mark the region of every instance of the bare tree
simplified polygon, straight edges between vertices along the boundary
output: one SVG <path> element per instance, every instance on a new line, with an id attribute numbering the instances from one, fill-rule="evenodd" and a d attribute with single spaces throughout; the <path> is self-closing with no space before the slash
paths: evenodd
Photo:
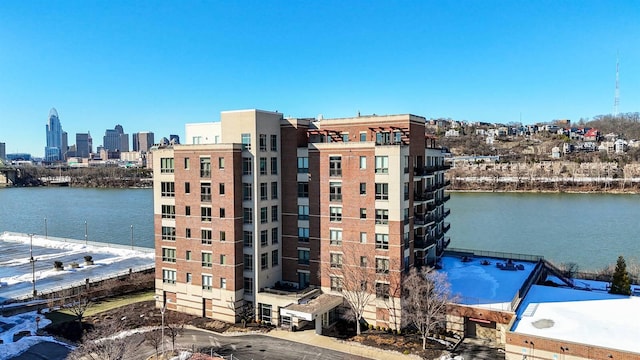
<path id="1" fill-rule="evenodd" d="M 343 243 L 341 253 L 332 253 L 329 263 L 324 262 L 321 267 L 322 271 L 329 275 L 331 282 L 331 286 L 332 290 L 340 292 L 348 305 L 356 322 L 356 331 L 358 335 L 361 334 L 360 324 L 362 320 L 365 309 L 375 298 L 375 286 L 376 274 L 374 261 L 375 257 L 372 252 L 363 252 L 364 248 L 359 247 L 352 243 Z"/>
<path id="2" fill-rule="evenodd" d="M 159 357 L 159 350 L 161 346 L 162 342 L 161 331 L 159 330 L 154 330 L 152 331 L 146 332 L 144 335 L 144 342 L 148 344 L 154 348 L 156 356 L 155 358 L 158 359 Z"/>
<path id="3" fill-rule="evenodd" d="M 77 319 L 80 326 L 82 327 L 82 320 L 85 313 L 92 305 L 92 294 L 87 287 L 79 287 L 72 290 L 75 294 L 68 299 L 67 303 L 63 306 L 75 315 Z"/>
<path id="4" fill-rule="evenodd" d="M 445 273 L 433 271 L 425 266 L 419 270 L 413 267 L 403 282 L 403 296 L 402 300 L 403 310 L 403 314 L 408 324 L 413 325 L 420 334 L 423 342 L 423 349 L 426 349 L 426 341 L 428 336 L 439 326 L 445 321 L 446 311 L 446 305 L 454 300 L 451 295 L 450 286 Z"/>
<path id="5" fill-rule="evenodd" d="M 166 330 L 166 334 L 170 337 L 172 347 L 171 348 L 172 352 L 176 351 L 175 350 L 175 343 L 177 336 L 183 333 L 184 327 L 188 320 L 188 318 L 185 314 L 175 311 L 170 311 L 170 310 L 166 312 L 166 320 L 165 324 Z"/>
<path id="6" fill-rule="evenodd" d="M 77 347 L 74 351 L 70 353 L 67 359 L 74 360 L 116 360 L 132 358 L 136 349 L 138 344 L 133 341 L 134 337 L 121 335 L 122 328 L 117 322 L 110 325 L 102 327 L 91 332 L 81 345 Z"/>

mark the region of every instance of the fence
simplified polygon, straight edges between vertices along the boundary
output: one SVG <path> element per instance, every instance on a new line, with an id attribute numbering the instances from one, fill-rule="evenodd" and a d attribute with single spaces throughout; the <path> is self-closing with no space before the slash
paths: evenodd
<path id="1" fill-rule="evenodd" d="M 543 259 L 544 256 L 513 253 L 491 251 L 481 250 L 461 249 L 457 248 L 447 248 L 444 253 L 444 255 L 455 256 L 470 256 L 483 257 L 503 259 L 508 259 L 531 262 L 537 262 Z"/>
<path id="2" fill-rule="evenodd" d="M 135 246 L 104 242 L 88 241 L 76 239 L 55 237 L 51 236 L 45 236 L 37 234 L 32 234 L 33 238 L 50 240 L 62 242 L 64 243 L 88 245 L 104 248 L 123 249 L 127 249 L 147 253 L 154 253 L 156 249 L 152 248 Z M 7 236 L 29 237 L 29 234 L 12 232 L 4 231 L 0 236 L 3 240 L 8 241 L 12 241 L 14 240 L 3 239 Z"/>

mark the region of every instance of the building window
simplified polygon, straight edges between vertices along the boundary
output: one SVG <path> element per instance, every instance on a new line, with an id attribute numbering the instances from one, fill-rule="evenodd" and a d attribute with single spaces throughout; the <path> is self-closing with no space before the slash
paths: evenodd
<path id="1" fill-rule="evenodd" d="M 184 184 L 185 188 L 185 194 L 190 194 L 190 184 L 189 182 L 185 182 Z"/>
<path id="2" fill-rule="evenodd" d="M 362 170 L 366 169 L 367 165 L 367 160 L 366 156 L 360 156 L 359 159 L 359 166 L 361 170 Z"/>
<path id="3" fill-rule="evenodd" d="M 162 240 L 175 241 L 176 239 L 176 232 L 175 227 L 172 227 L 162 226 Z"/>
<path id="4" fill-rule="evenodd" d="M 360 194 L 361 195 L 366 195 L 366 183 L 362 182 L 359 184 Z"/>
<path id="5" fill-rule="evenodd" d="M 252 200 L 252 184 L 250 183 L 244 183 L 243 182 L 242 187 L 243 200 Z"/>
<path id="6" fill-rule="evenodd" d="M 377 249 L 381 249 L 386 250 L 389 248 L 388 235 L 389 234 L 375 234 L 376 248 Z"/>
<path id="7" fill-rule="evenodd" d="M 186 228 L 185 231 L 185 238 L 190 239 L 191 237 L 191 230 L 190 228 Z"/>
<path id="8" fill-rule="evenodd" d="M 226 289 L 226 278 L 220 278 L 220 289 Z"/>
<path id="9" fill-rule="evenodd" d="M 409 184 L 410 183 L 406 182 L 405 181 L 403 189 L 404 199 L 405 201 L 410 199 Z"/>
<path id="10" fill-rule="evenodd" d="M 261 157 L 259 160 L 259 165 L 260 175 L 267 175 L 267 158 L 265 157 Z"/>
<path id="11" fill-rule="evenodd" d="M 175 205 L 162 205 L 161 209 L 162 213 L 162 218 L 167 218 L 171 219 L 175 218 Z"/>
<path id="12" fill-rule="evenodd" d="M 310 228 L 300 227 L 298 229 L 298 240 L 301 242 L 309 242 L 309 229 Z"/>
<path id="13" fill-rule="evenodd" d="M 241 136 L 242 149 L 250 151 L 251 149 L 251 134 L 246 133 L 242 133 Z"/>
<path id="14" fill-rule="evenodd" d="M 200 184 L 201 201 L 204 202 L 211 202 L 212 197 L 211 194 L 211 183 L 205 182 Z"/>
<path id="15" fill-rule="evenodd" d="M 376 282 L 375 286 L 376 290 L 376 297 L 386 299 L 390 298 L 389 297 L 389 284 Z"/>
<path id="16" fill-rule="evenodd" d="M 385 225 L 388 224 L 388 209 L 376 209 L 375 212 L 375 224 Z"/>
<path id="17" fill-rule="evenodd" d="M 185 206 L 185 216 L 191 216 L 191 206 Z"/>
<path id="18" fill-rule="evenodd" d="M 186 273 L 185 279 L 186 283 L 192 283 L 192 274 L 190 273 Z"/>
<path id="19" fill-rule="evenodd" d="M 266 151 L 267 149 L 267 143 L 266 145 L 267 140 L 267 136 L 264 134 L 259 134 L 259 150 L 262 151 Z"/>
<path id="20" fill-rule="evenodd" d="M 171 284 L 175 284 L 176 282 L 176 271 L 174 270 L 163 269 L 163 283 Z"/>
<path id="21" fill-rule="evenodd" d="M 268 208 L 266 207 L 261 207 L 260 212 L 260 223 L 267 223 L 268 221 Z"/>
<path id="22" fill-rule="evenodd" d="M 329 159 L 329 175 L 335 177 L 340 177 L 342 174 L 341 160 L 341 156 L 330 156 Z"/>
<path id="23" fill-rule="evenodd" d="M 333 268 L 342 268 L 343 261 L 342 256 L 342 254 L 338 253 L 331 253 L 330 256 L 330 267 Z"/>
<path id="24" fill-rule="evenodd" d="M 220 257 L 220 265 L 226 265 L 226 256 L 225 254 L 221 254 Z"/>
<path id="25" fill-rule="evenodd" d="M 386 183 L 376 183 L 375 186 L 375 199 L 378 200 L 388 200 L 389 196 L 388 189 L 388 184 Z"/>
<path id="26" fill-rule="evenodd" d="M 272 319 L 272 306 L 267 304 L 260 304 L 260 318 L 263 322 L 270 323 Z"/>
<path id="27" fill-rule="evenodd" d="M 208 267 L 208 268 L 212 267 L 212 253 L 208 252 L 203 252 L 202 255 L 202 261 L 201 263 L 203 267 Z"/>
<path id="28" fill-rule="evenodd" d="M 226 233 L 225 231 L 220 231 L 219 233 L 221 243 L 222 242 L 226 241 Z"/>
<path id="29" fill-rule="evenodd" d="M 244 277 L 244 282 L 243 280 L 244 286 L 244 290 L 245 294 L 253 294 L 253 278 L 249 277 Z"/>
<path id="30" fill-rule="evenodd" d="M 308 183 L 306 182 L 298 182 L 298 197 L 301 198 L 308 198 L 309 196 L 309 190 Z"/>
<path id="31" fill-rule="evenodd" d="M 277 157 L 271 157 L 270 162 L 271 173 L 272 175 L 276 175 L 278 172 L 277 167 L 278 169 L 278 166 Z"/>
<path id="32" fill-rule="evenodd" d="M 410 156 L 404 156 L 403 164 L 404 172 L 405 173 L 409 173 Z"/>
<path id="33" fill-rule="evenodd" d="M 278 183 L 276 182 L 272 182 L 271 185 L 271 198 L 274 199 L 278 199 Z"/>
<path id="34" fill-rule="evenodd" d="M 243 231 L 243 242 L 245 247 L 252 247 L 253 245 L 253 232 L 251 231 Z"/>
<path id="35" fill-rule="evenodd" d="M 340 229 L 330 229 L 330 245 L 341 245 L 342 243 L 342 230 Z"/>
<path id="36" fill-rule="evenodd" d="M 298 157 L 297 160 L 297 172 L 300 173 L 308 173 L 308 166 L 309 168 L 308 161 L 308 157 Z"/>
<path id="37" fill-rule="evenodd" d="M 176 249 L 172 248 L 164 248 L 163 246 L 162 251 L 162 260 L 165 262 L 176 262 Z"/>
<path id="38" fill-rule="evenodd" d="M 340 292 L 342 291 L 343 283 L 343 279 L 340 277 L 336 276 L 332 276 L 330 277 L 331 285 L 331 290 L 334 291 Z"/>
<path id="39" fill-rule="evenodd" d="M 343 142 L 348 142 L 349 140 L 349 133 L 341 133 L 341 138 Z"/>
<path id="40" fill-rule="evenodd" d="M 268 253 L 265 253 L 261 254 L 261 269 L 263 270 L 268 269 L 269 266 L 268 261 Z"/>
<path id="41" fill-rule="evenodd" d="M 174 173 L 174 158 L 161 158 L 161 173 Z"/>
<path id="42" fill-rule="evenodd" d="M 201 244 L 207 245 L 211 245 L 212 243 L 212 230 L 208 229 L 201 229 Z"/>
<path id="43" fill-rule="evenodd" d="M 389 164 L 388 156 L 376 156 L 375 159 L 375 173 L 380 173 L 384 174 L 388 173 L 389 169 L 388 170 Z"/>
<path id="44" fill-rule="evenodd" d="M 200 177 L 204 178 L 208 178 L 211 177 L 211 167 L 210 158 L 208 157 L 201 157 L 200 160 Z"/>
<path id="45" fill-rule="evenodd" d="M 260 239 L 261 247 L 268 246 L 268 230 L 261 230 L 260 235 Z"/>
<path id="46" fill-rule="evenodd" d="M 362 142 L 367 141 L 367 136 L 366 132 L 360 132 L 360 141 Z"/>
<path id="47" fill-rule="evenodd" d="M 306 271 L 298 271 L 298 285 L 299 289 L 304 289 L 308 287 L 310 283 L 310 273 Z"/>
<path id="48" fill-rule="evenodd" d="M 342 183 L 340 182 L 330 182 L 329 185 L 330 201 L 342 202 L 342 194 L 341 187 Z"/>
<path id="49" fill-rule="evenodd" d="M 175 183 L 173 182 L 161 182 L 161 196 L 164 197 L 175 197 Z"/>
<path id="50" fill-rule="evenodd" d="M 210 207 L 201 207 L 201 221 L 206 222 L 211 222 L 212 220 L 212 208 Z"/>
<path id="51" fill-rule="evenodd" d="M 298 205 L 298 220 L 308 220 L 309 218 L 309 206 L 307 205 Z"/>
<path id="52" fill-rule="evenodd" d="M 360 219 L 366 219 L 367 215 L 367 209 L 365 208 L 360 208 Z"/>
<path id="53" fill-rule="evenodd" d="M 279 232 L 277 227 L 271 229 L 271 234 L 272 244 L 277 244 L 279 241 Z"/>
<path id="54" fill-rule="evenodd" d="M 220 208 L 219 211 L 219 218 L 224 218 L 226 217 L 226 213 L 225 208 Z"/>
<path id="55" fill-rule="evenodd" d="M 342 207 L 331 207 L 329 208 L 330 212 L 330 221 L 333 222 L 338 222 L 342 221 Z"/>
<path id="56" fill-rule="evenodd" d="M 252 173 L 252 159 L 247 157 L 243 157 L 242 162 L 242 174 L 245 175 L 251 175 Z"/>
<path id="57" fill-rule="evenodd" d="M 219 157 L 218 160 L 218 167 L 221 171 L 222 170 L 225 168 L 225 158 L 223 157 Z"/>
<path id="58" fill-rule="evenodd" d="M 360 267 L 365 268 L 368 266 L 368 261 L 366 256 L 360 256 Z"/>
<path id="59" fill-rule="evenodd" d="M 278 207 L 277 205 L 273 205 L 271 208 L 271 221 L 274 222 L 278 222 L 279 214 Z"/>
<path id="60" fill-rule="evenodd" d="M 249 254 L 244 254 L 244 270 L 249 270 L 249 271 L 253 270 L 253 255 Z"/>
<path id="61" fill-rule="evenodd" d="M 212 276 L 210 275 L 202 275 L 202 289 L 205 290 L 212 290 Z"/>
<path id="62" fill-rule="evenodd" d="M 253 222 L 253 209 L 251 208 L 243 208 L 243 223 L 248 224 L 252 224 Z"/>
<path id="63" fill-rule="evenodd" d="M 409 209 L 408 208 L 404 208 L 403 211 L 403 219 L 404 225 L 408 225 L 410 221 L 409 213 Z"/>
<path id="64" fill-rule="evenodd" d="M 266 182 L 264 183 L 260 183 L 260 200 L 268 200 L 268 195 L 267 184 Z"/>
<path id="65" fill-rule="evenodd" d="M 388 274 L 389 272 L 389 259 L 387 258 L 376 258 L 376 273 L 383 274 Z"/>
<path id="66" fill-rule="evenodd" d="M 305 265 L 309 265 L 309 259 L 310 251 L 307 249 L 298 249 L 298 264 Z"/>
<path id="67" fill-rule="evenodd" d="M 278 266 L 279 264 L 279 252 L 277 249 L 272 251 L 272 267 Z"/>
<path id="68" fill-rule="evenodd" d="M 278 145 L 277 135 L 270 135 L 270 140 L 271 151 L 277 151 L 278 147 L 277 145 Z"/>
<path id="69" fill-rule="evenodd" d="M 184 157 L 184 168 L 185 170 L 189 170 L 190 168 L 190 158 L 186 157 L 185 159 Z"/>
<path id="70" fill-rule="evenodd" d="M 185 253 L 185 259 L 188 261 L 192 260 L 192 252 L 189 250 L 188 249 Z"/>
<path id="71" fill-rule="evenodd" d="M 360 232 L 360 243 L 366 243 L 367 241 L 367 233 L 365 232 Z"/>
<path id="72" fill-rule="evenodd" d="M 220 195 L 224 195 L 225 193 L 225 184 L 223 183 L 219 183 L 219 193 Z"/>

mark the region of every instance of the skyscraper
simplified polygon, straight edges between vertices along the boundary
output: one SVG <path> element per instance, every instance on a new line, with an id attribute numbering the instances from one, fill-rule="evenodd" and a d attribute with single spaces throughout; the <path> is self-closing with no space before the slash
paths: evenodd
<path id="1" fill-rule="evenodd" d="M 128 134 L 125 134 L 121 125 L 116 125 L 114 129 L 107 129 L 103 138 L 103 146 L 105 150 L 111 151 L 115 151 L 124 152 L 129 151 L 129 141 Z"/>
<path id="2" fill-rule="evenodd" d="M 63 131 L 59 119 L 57 111 L 55 108 L 52 108 L 49 114 L 48 123 L 46 126 L 46 138 L 45 157 L 45 161 L 49 162 L 53 162 L 62 160 L 62 155 Z"/>
<path id="3" fill-rule="evenodd" d="M 4 160 L 5 158 L 6 160 L 6 146 L 4 142 L 0 142 L 0 159 Z"/>
<path id="4" fill-rule="evenodd" d="M 139 132 L 133 134 L 133 151 L 148 152 L 151 147 L 154 143 L 154 132 Z"/>
<path id="5" fill-rule="evenodd" d="M 92 139 L 89 132 L 85 133 L 76 133 L 76 157 L 88 158 L 92 152 Z"/>

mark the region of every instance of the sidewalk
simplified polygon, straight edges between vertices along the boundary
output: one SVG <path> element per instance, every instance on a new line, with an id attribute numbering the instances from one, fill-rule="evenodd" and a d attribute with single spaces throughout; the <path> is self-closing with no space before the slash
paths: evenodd
<path id="1" fill-rule="evenodd" d="M 353 355 L 364 357 L 371 359 L 390 360 L 409 360 L 420 359 L 420 357 L 410 355 L 406 355 L 393 351 L 384 350 L 359 344 L 359 343 L 344 341 L 329 337 L 315 334 L 315 330 L 307 330 L 294 332 L 276 329 L 264 334 L 264 335 L 286 340 L 292 341 L 329 349 Z"/>

